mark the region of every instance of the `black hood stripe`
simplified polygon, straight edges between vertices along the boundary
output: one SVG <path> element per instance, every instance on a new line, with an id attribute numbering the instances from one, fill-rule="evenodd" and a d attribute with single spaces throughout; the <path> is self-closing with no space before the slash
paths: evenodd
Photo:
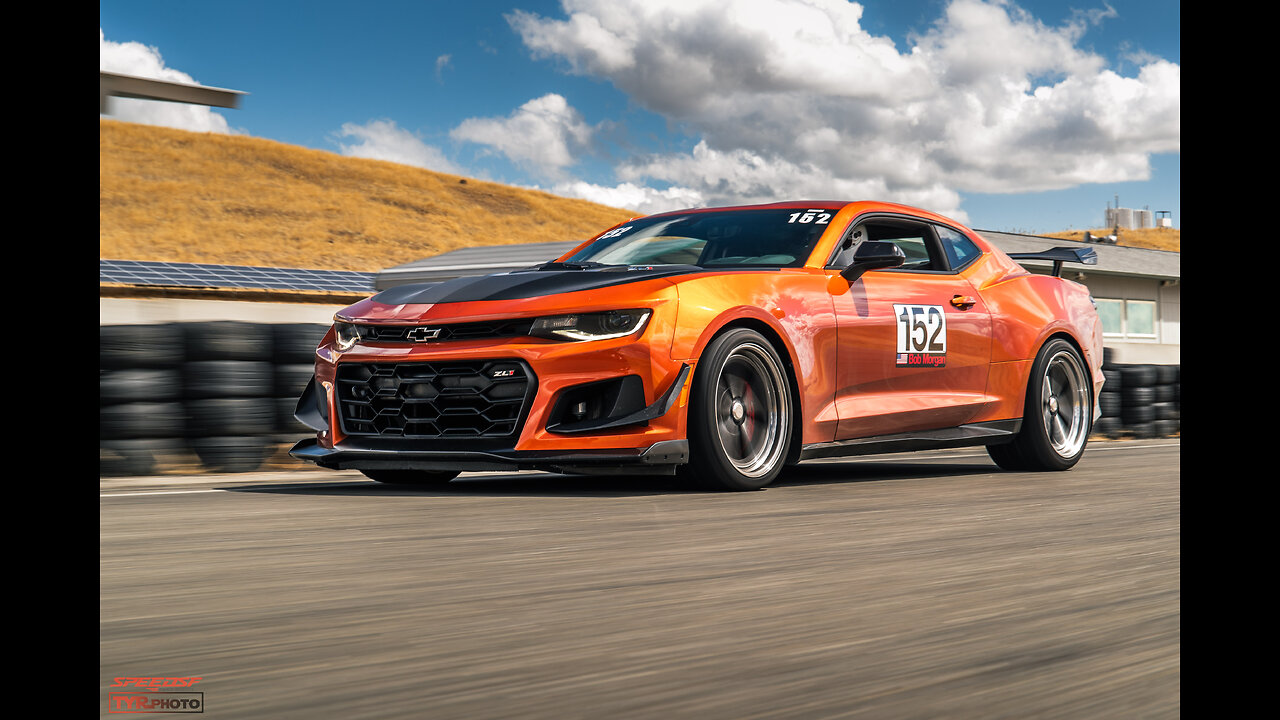
<path id="1" fill-rule="evenodd" d="M 433 284 L 413 284 L 390 288 L 373 296 L 371 300 L 388 305 L 449 303 L 479 301 L 510 300 L 598 289 L 648 280 L 700 272 L 704 272 L 705 268 L 689 265 L 668 266 L 639 269 L 616 267 L 582 270 L 527 270 L 476 277 L 464 277 Z"/>

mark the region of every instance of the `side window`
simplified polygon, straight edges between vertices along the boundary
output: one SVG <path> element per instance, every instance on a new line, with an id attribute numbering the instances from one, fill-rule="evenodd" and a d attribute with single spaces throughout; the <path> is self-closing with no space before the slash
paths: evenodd
<path id="1" fill-rule="evenodd" d="M 944 226 L 935 226 L 939 240 L 949 261 L 950 268 L 955 269 L 961 268 L 982 254 L 981 250 L 967 237 L 961 233 Z"/>
<path id="2" fill-rule="evenodd" d="M 843 241 L 828 267 L 844 268 L 851 264 L 857 248 L 861 243 L 868 241 L 890 242 L 898 246 L 904 253 L 907 261 L 897 270 L 946 270 L 948 266 L 930 224 L 893 218 L 873 218 L 857 225 Z"/>

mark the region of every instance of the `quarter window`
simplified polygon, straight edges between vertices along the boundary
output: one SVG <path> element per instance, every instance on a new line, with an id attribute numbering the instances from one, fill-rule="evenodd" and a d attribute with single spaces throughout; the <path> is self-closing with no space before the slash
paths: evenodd
<path id="1" fill-rule="evenodd" d="M 935 226 L 938 237 L 950 263 L 950 268 L 954 270 L 962 268 L 981 254 L 981 250 L 965 235 L 945 226 Z"/>

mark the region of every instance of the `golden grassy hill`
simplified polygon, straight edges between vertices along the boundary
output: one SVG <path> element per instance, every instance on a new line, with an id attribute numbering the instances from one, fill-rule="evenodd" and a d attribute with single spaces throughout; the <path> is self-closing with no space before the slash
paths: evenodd
<path id="1" fill-rule="evenodd" d="M 1121 229 L 1117 236 L 1117 245 L 1180 252 L 1180 229 L 1168 229 L 1154 228 L 1152 229 Z M 1063 231 L 1065 232 L 1047 233 L 1048 237 L 1083 241 L 1085 231 Z M 1107 236 L 1113 233 L 1113 229 L 1095 229 L 1087 231 L 1096 236 Z"/>
<path id="2" fill-rule="evenodd" d="M 588 202 L 386 162 L 347 157 L 258 138 L 193 132 L 100 119 L 100 258 L 375 271 L 467 246 L 559 241 L 588 238 L 636 213 Z M 1121 230 L 1119 244 L 1178 251 L 1179 230 Z M 1051 237 L 1081 240 L 1084 231 L 1049 233 Z M 1098 236 L 1111 233 L 1106 229 L 1091 231 Z"/>
<path id="3" fill-rule="evenodd" d="M 100 124 L 100 258 L 375 271 L 466 246 L 585 239 L 637 213 L 588 202 L 381 161 L 347 157 L 258 138 L 194 132 L 101 119 Z"/>

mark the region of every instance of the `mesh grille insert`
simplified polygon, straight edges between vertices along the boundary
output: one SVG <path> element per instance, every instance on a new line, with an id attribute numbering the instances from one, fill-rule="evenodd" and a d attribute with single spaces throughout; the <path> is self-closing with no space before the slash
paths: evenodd
<path id="1" fill-rule="evenodd" d="M 423 438 L 475 438 L 512 436 L 517 430 L 537 382 L 524 362 L 511 360 L 468 361 L 381 363 L 340 363 L 337 369 L 336 384 L 342 431 L 352 436 Z"/>

